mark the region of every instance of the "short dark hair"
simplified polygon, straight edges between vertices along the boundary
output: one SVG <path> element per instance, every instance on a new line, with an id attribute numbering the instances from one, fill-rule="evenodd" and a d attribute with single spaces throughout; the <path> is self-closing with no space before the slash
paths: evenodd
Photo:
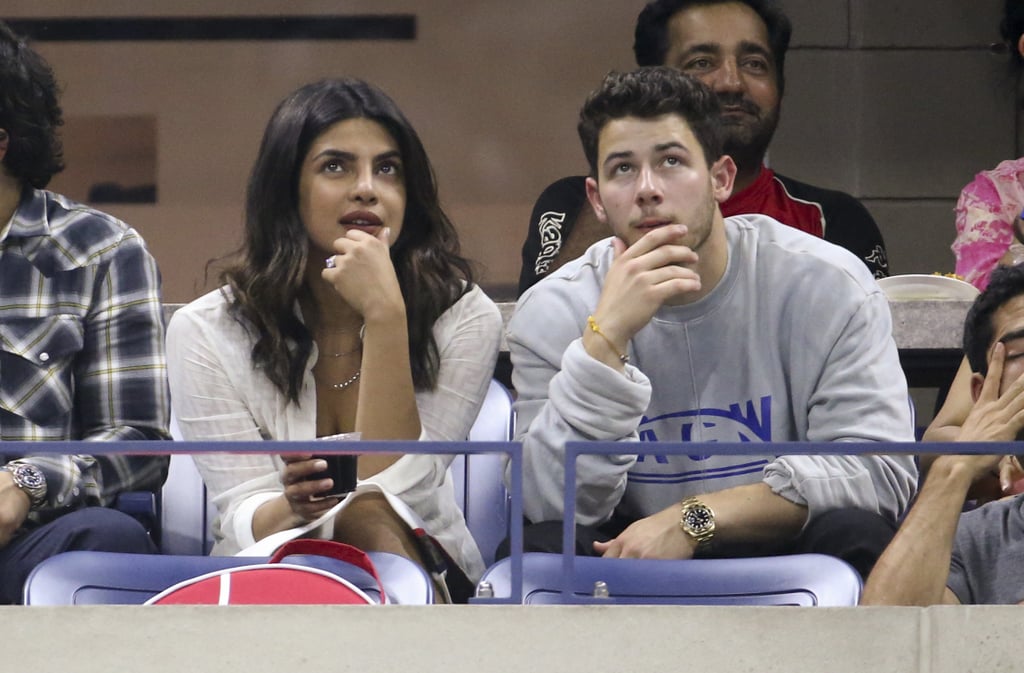
<path id="1" fill-rule="evenodd" d="M 749 6 L 765 23 L 770 47 L 775 64 L 779 93 L 784 92 L 784 63 L 792 32 L 790 20 L 774 0 L 654 0 L 646 5 L 638 17 L 635 30 L 634 53 L 638 66 L 664 65 L 669 48 L 668 21 L 679 12 L 690 7 L 735 3 Z"/>
<path id="2" fill-rule="evenodd" d="M 46 187 L 53 175 L 64 169 L 62 145 L 56 129 L 63 123 L 62 112 L 58 98 L 58 89 L 52 69 L 43 58 L 29 47 L 26 41 L 18 36 L 4 23 L 0 21 L 0 127 L 7 132 L 9 141 L 7 152 L 2 163 L 8 172 L 23 182 L 36 188 Z"/>
<path id="3" fill-rule="evenodd" d="M 629 116 L 648 119 L 668 114 L 678 114 L 687 122 L 703 150 L 707 165 L 711 166 L 724 153 L 718 99 L 710 89 L 697 79 L 672 68 L 660 66 L 641 68 L 627 73 L 611 72 L 605 77 L 600 87 L 591 93 L 582 107 L 578 124 L 578 132 L 593 176 L 597 177 L 598 139 L 602 128 L 611 121 Z"/>
<path id="4" fill-rule="evenodd" d="M 1024 295 L 1024 265 L 996 267 L 993 271 L 986 289 L 977 297 L 970 309 L 965 320 L 963 340 L 963 349 L 972 371 L 984 375 L 988 374 L 988 351 L 992 344 L 995 333 L 993 318 L 998 309 L 1017 296 Z"/>
<path id="5" fill-rule="evenodd" d="M 391 247 L 391 256 L 406 305 L 412 375 L 418 391 L 436 387 L 440 356 L 432 331 L 435 321 L 473 285 L 472 266 L 461 255 L 455 227 L 440 207 L 434 172 L 418 134 L 393 100 L 377 87 L 356 78 L 325 79 L 300 88 L 281 101 L 268 122 L 250 177 L 246 196 L 244 242 L 237 262 L 223 272 L 222 279 L 231 287 L 234 297 L 232 311 L 238 320 L 256 330 L 257 338 L 252 351 L 253 361 L 290 400 L 297 402 L 313 340 L 307 325 L 295 316 L 295 301 L 306 290 L 304 271 L 308 261 L 309 237 L 299 213 L 299 184 L 302 163 L 316 139 L 335 124 L 348 119 L 370 119 L 385 128 L 400 148 L 406 193 L 406 207 L 401 231 Z M 308 324 L 319 316 L 304 316 Z"/>

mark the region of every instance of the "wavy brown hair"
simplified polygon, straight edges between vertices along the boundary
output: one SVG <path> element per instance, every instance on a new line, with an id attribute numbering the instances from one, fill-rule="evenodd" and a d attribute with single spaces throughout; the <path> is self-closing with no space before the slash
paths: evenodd
<path id="1" fill-rule="evenodd" d="M 577 129 L 593 178 L 598 176 L 598 142 L 601 131 L 609 122 L 626 117 L 651 119 L 668 114 L 676 114 L 686 121 L 702 149 L 707 167 L 711 166 L 723 153 L 723 141 L 718 98 L 710 88 L 694 77 L 667 66 L 641 67 L 626 73 L 612 71 L 606 75 L 600 86 L 589 95 L 580 111 Z"/>
<path id="2" fill-rule="evenodd" d="M 236 261 L 221 274 L 222 281 L 231 288 L 231 313 L 256 338 L 251 353 L 253 362 L 290 401 L 297 403 L 305 369 L 314 342 L 310 331 L 296 313 L 297 298 L 308 292 L 304 275 L 309 248 L 308 235 L 298 212 L 300 165 L 315 140 L 334 124 L 348 119 L 365 118 L 381 124 L 395 140 L 401 153 L 407 198 L 402 230 L 391 248 L 391 257 L 406 306 L 412 379 L 417 390 L 435 388 L 440 355 L 431 330 L 437 318 L 473 286 L 470 263 L 461 256 L 456 230 L 439 205 L 435 175 L 420 139 L 404 115 L 385 93 L 364 81 L 348 78 L 323 80 L 298 89 L 279 103 L 266 128 L 247 187 L 244 240 Z M 314 322 L 318 316 L 304 316 Z"/>

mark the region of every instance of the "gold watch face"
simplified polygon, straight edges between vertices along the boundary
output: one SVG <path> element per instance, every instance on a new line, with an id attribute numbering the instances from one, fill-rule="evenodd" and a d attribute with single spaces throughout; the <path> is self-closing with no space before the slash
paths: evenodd
<path id="1" fill-rule="evenodd" d="M 695 505 L 687 508 L 683 516 L 683 520 L 687 528 L 695 535 L 699 535 L 714 530 L 714 519 L 713 514 L 710 508 L 704 505 Z"/>

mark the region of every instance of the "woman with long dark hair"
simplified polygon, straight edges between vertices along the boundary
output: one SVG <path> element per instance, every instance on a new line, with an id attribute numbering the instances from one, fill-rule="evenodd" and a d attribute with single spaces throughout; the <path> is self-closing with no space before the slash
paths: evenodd
<path id="1" fill-rule="evenodd" d="M 470 266 L 460 254 L 456 232 L 439 205 L 433 172 L 419 137 L 393 101 L 375 87 L 359 80 L 335 79 L 304 86 L 281 102 L 269 120 L 248 185 L 243 246 L 234 264 L 221 275 L 225 285 L 177 311 L 167 329 L 172 403 L 182 435 L 189 440 L 308 440 L 356 432 L 364 440 L 464 440 L 482 404 L 497 356 L 502 321 L 495 306 L 472 281 Z M 236 553 L 276 534 L 273 540 L 301 535 L 337 539 L 369 550 L 392 551 L 422 563 L 434 553 L 413 530 L 422 527 L 470 579 L 482 572 L 482 560 L 455 502 L 448 469 L 452 456 L 366 454 L 358 458 L 359 487 L 352 496 L 319 497 L 331 480 L 308 479 L 326 466 L 312 455 L 217 455 L 194 457 L 219 510 L 214 553 Z"/>

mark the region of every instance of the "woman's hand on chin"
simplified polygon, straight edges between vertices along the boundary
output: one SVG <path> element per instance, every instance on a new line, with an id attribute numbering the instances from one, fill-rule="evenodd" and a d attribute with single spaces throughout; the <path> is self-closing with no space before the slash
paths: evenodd
<path id="1" fill-rule="evenodd" d="M 375 235 L 359 230 L 348 230 L 345 236 L 334 241 L 335 255 L 331 258 L 334 266 L 322 269 L 321 277 L 331 285 L 342 299 L 360 314 L 366 322 L 377 321 L 386 321 L 405 314 L 405 304 L 390 255 L 390 229 L 384 226 Z"/>

